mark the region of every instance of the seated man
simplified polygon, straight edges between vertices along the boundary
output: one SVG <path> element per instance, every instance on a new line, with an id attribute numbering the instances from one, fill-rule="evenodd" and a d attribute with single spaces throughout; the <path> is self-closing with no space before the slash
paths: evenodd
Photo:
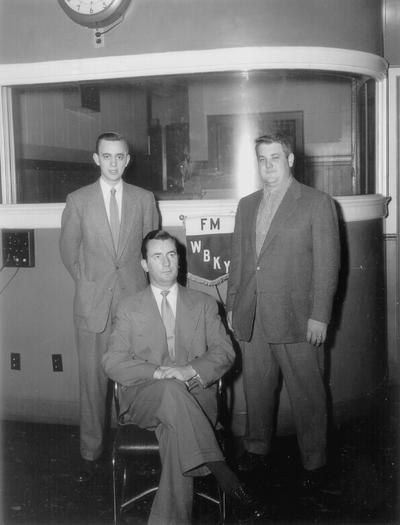
<path id="1" fill-rule="evenodd" d="M 229 339 L 218 314 L 216 300 L 201 292 L 185 288 L 177 284 L 178 260 L 176 240 L 166 231 L 153 231 L 146 236 L 142 245 L 142 266 L 149 276 L 150 284 L 146 289 L 122 300 L 118 308 L 116 322 L 103 363 L 104 369 L 111 379 L 123 385 L 120 406 L 124 421 L 130 421 L 143 428 L 154 430 L 159 441 L 162 466 L 161 480 L 151 509 L 149 524 L 160 525 L 190 523 L 193 497 L 193 476 L 203 476 L 212 472 L 242 516 L 259 519 L 265 510 L 228 467 L 215 437 L 213 425 L 217 416 L 216 381 L 231 367 L 235 356 Z"/>

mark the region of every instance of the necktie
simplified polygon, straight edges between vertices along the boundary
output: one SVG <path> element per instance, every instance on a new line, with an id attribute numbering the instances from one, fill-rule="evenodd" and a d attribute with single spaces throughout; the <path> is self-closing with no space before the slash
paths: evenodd
<path id="1" fill-rule="evenodd" d="M 119 227 L 120 229 L 118 205 L 115 194 L 116 194 L 116 189 L 112 187 L 111 191 L 110 204 L 110 224 L 111 230 L 115 251 L 116 253 L 118 249 Z"/>
<path id="2" fill-rule="evenodd" d="M 163 322 L 165 327 L 167 339 L 167 344 L 169 353 L 172 361 L 175 361 L 175 319 L 174 314 L 167 298 L 169 291 L 167 290 L 161 292 L 162 297 L 161 308 L 161 314 Z"/>

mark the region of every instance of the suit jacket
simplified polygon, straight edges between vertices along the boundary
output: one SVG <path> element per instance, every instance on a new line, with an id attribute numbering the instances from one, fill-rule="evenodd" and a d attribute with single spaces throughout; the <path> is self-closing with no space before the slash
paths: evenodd
<path id="1" fill-rule="evenodd" d="M 93 332 L 100 332 L 104 330 L 113 300 L 117 301 L 120 296 L 128 295 L 145 287 L 148 282 L 140 263 L 142 239 L 148 232 L 158 227 L 159 220 L 153 194 L 136 186 L 123 183 L 121 222 L 118 250 L 116 254 L 99 180 L 68 195 L 62 218 L 60 242 L 60 251 L 63 262 L 75 282 L 74 313 L 75 322 L 80 327 Z"/>
<path id="2" fill-rule="evenodd" d="M 333 299 L 337 285 L 340 251 L 337 217 L 333 199 L 328 195 L 293 180 L 286 193 L 273 219 L 258 258 L 256 254 L 255 243 L 257 211 L 263 195 L 262 190 L 249 195 L 240 200 L 235 221 L 227 296 L 227 310 L 233 313 L 233 328 L 238 339 L 248 341 L 251 337 L 256 305 L 270 343 L 290 343 L 305 341 L 308 318 L 329 323 Z"/>
<path id="3" fill-rule="evenodd" d="M 167 347 L 167 343 L 164 325 L 153 294 L 150 287 L 146 289 L 122 300 L 117 309 L 116 323 L 110 338 L 108 349 L 102 360 L 103 366 L 109 377 L 126 387 L 133 387 L 132 394 L 134 396 L 134 387 L 152 379 L 157 366 L 171 365 Z M 216 302 L 212 297 L 204 293 L 179 286 L 178 292 L 175 327 L 175 343 L 176 365 L 181 366 L 190 364 L 199 375 L 205 387 L 212 385 L 232 366 L 235 356 L 231 342 L 220 319 Z M 215 405 L 215 388 L 203 389 L 201 403 L 208 414 L 207 404 Z M 121 406 L 122 411 L 127 407 Z"/>

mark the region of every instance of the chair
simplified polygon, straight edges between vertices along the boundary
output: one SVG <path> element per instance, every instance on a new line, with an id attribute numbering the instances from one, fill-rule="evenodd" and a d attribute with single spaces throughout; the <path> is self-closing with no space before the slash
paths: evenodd
<path id="1" fill-rule="evenodd" d="M 129 463 L 136 458 L 154 460 L 160 465 L 159 447 L 155 432 L 143 429 L 133 423 L 121 424 L 120 419 L 120 410 L 119 397 L 120 385 L 114 382 L 114 398 L 117 420 L 117 427 L 113 447 L 112 456 L 114 524 L 119 525 L 123 511 L 143 498 L 157 491 L 158 485 L 154 484 L 138 493 L 127 498 L 128 475 L 130 475 L 130 480 L 134 480 L 135 473 L 129 467 Z M 226 516 L 226 497 L 224 492 L 217 486 L 214 494 L 209 494 L 206 490 L 198 488 L 195 478 L 194 494 L 218 506 L 219 523 L 224 524 Z M 223 402 L 223 384 L 221 378 L 218 383 L 218 411 L 220 415 Z M 222 437 L 220 439 L 221 448 L 224 449 Z"/>

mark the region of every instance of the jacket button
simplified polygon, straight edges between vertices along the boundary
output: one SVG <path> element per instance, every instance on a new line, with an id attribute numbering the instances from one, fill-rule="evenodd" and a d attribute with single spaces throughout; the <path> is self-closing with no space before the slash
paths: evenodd
<path id="1" fill-rule="evenodd" d="M 256 270 L 259 271 L 260 270 L 260 266 L 257 266 Z"/>

